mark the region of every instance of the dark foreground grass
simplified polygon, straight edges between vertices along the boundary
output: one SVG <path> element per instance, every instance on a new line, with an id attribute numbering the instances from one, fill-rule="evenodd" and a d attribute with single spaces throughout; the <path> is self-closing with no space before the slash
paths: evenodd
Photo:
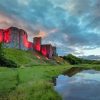
<path id="1" fill-rule="evenodd" d="M 33 66 L 35 67 L 22 68 L 12 69 L 6 68 L 2 68 L 1 66 L 0 71 L 0 100 L 5 100 L 5 97 L 8 100 L 61 100 L 61 97 L 55 92 L 53 88 L 52 77 L 56 76 L 62 73 L 63 71 L 68 69 L 70 67 L 64 66 Z"/>
<path id="2" fill-rule="evenodd" d="M 52 77 L 53 77 L 57 76 L 70 68 L 75 67 L 80 67 L 84 68 L 100 70 L 100 65 L 90 65 L 86 64 L 88 65 L 78 65 L 72 66 L 68 65 L 64 66 L 39 66 L 29 67 L 13 69 L 4 67 L 6 68 L 1 67 L 0 70 L 0 100 L 61 100 L 61 97 L 55 92 L 53 88 Z"/>

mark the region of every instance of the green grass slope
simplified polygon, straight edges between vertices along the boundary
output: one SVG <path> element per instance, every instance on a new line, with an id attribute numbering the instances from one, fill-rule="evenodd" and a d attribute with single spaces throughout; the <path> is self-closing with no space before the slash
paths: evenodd
<path id="1" fill-rule="evenodd" d="M 0 67 L 0 100 L 61 100 L 61 98 L 54 90 L 53 86 L 52 77 L 54 77 L 60 74 L 69 68 L 63 59 L 62 59 L 58 57 L 53 58 L 55 59 L 49 60 L 37 52 L 25 51 L 14 49 L 10 49 L 6 48 L 8 49 L 4 49 L 4 53 L 6 58 L 12 60 L 18 64 L 19 64 L 19 68 L 12 68 Z"/>
<path id="2" fill-rule="evenodd" d="M 18 64 L 19 66 L 24 67 L 38 66 L 41 65 L 49 65 L 47 64 L 52 65 L 56 65 L 60 63 L 54 58 L 59 58 L 57 57 L 53 58 L 55 59 L 48 59 L 40 54 L 40 53 L 33 51 L 25 51 L 16 49 L 6 48 L 5 50 L 4 48 L 5 57 L 8 59 L 12 60 Z M 63 60 L 62 61 L 61 59 L 60 64 L 66 64 L 68 63 Z"/>

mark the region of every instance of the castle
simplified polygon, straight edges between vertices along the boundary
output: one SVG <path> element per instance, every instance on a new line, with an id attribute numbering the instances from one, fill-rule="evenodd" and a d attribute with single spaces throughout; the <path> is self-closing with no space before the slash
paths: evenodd
<path id="1" fill-rule="evenodd" d="M 7 29 L 0 29 L 0 42 L 3 42 L 4 46 L 5 47 L 10 48 L 14 48 L 24 50 L 34 50 L 39 52 L 44 56 L 50 59 L 57 55 L 56 52 L 56 47 L 51 45 L 52 44 L 41 44 L 41 42 L 42 38 L 40 37 L 35 37 L 33 38 L 33 42 L 29 42 L 28 40 L 28 36 L 26 32 L 24 30 L 16 28 L 17 27 L 11 27 Z"/>

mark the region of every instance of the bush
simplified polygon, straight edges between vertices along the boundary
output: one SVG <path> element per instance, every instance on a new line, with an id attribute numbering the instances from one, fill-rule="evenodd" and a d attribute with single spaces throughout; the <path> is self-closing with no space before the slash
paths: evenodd
<path id="1" fill-rule="evenodd" d="M 11 60 L 5 58 L 4 55 L 2 44 L 1 42 L 0 45 L 0 66 L 13 67 L 15 68 L 19 66 L 14 62 Z"/>
<path id="2" fill-rule="evenodd" d="M 11 60 L 5 58 L 1 58 L 3 59 L 0 59 L 0 66 L 5 66 L 11 68 L 13 68 L 11 67 L 17 68 L 18 66 L 16 63 Z"/>
<path id="3" fill-rule="evenodd" d="M 2 43 L 0 43 L 0 58 L 1 60 L 3 56 L 4 58 L 4 54 L 3 50 Z"/>
<path id="4" fill-rule="evenodd" d="M 69 55 L 63 57 L 64 59 L 65 60 L 69 62 L 71 64 L 79 64 L 83 62 L 83 60 L 79 58 L 76 58 L 78 57 L 71 55 L 73 54 L 69 54 Z"/>
<path id="5" fill-rule="evenodd" d="M 67 61 L 68 62 L 73 65 L 76 64 L 100 64 L 100 61 L 94 60 L 89 60 L 81 58 L 79 58 L 71 54 L 68 55 L 63 57 L 63 59 Z"/>

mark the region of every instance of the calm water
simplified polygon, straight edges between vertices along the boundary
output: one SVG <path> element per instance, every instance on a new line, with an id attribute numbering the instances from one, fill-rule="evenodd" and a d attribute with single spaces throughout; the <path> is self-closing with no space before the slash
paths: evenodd
<path id="1" fill-rule="evenodd" d="M 100 100 L 100 71 L 90 70 L 85 70 L 83 71 L 78 73 L 71 77 L 66 76 L 62 75 L 58 76 L 58 78 L 56 80 L 56 86 L 54 87 L 57 92 L 62 96 L 63 100 Z"/>

